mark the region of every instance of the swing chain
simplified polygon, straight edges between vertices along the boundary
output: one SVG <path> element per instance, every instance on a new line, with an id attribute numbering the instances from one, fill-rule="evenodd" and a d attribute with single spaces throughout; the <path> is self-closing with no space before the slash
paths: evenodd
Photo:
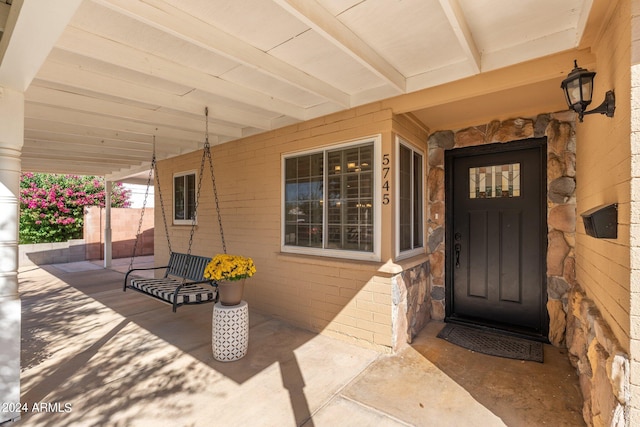
<path id="1" fill-rule="evenodd" d="M 204 147 L 200 165 L 197 190 L 195 197 L 194 211 L 191 219 L 192 221 L 188 246 L 187 255 L 187 259 L 190 260 L 190 258 L 195 231 L 197 215 L 199 204 L 203 177 L 204 173 L 205 159 L 208 159 L 209 163 L 209 167 L 211 175 L 218 220 L 223 250 L 225 254 L 227 253 L 226 244 L 224 237 L 218 196 L 216 185 L 209 139 L 208 124 L 208 107 L 205 107 L 205 130 L 206 128 Z M 185 263 L 185 265 L 185 275 L 188 268 L 189 262 Z"/>
<path id="2" fill-rule="evenodd" d="M 152 179 L 152 175 L 156 164 L 155 145 L 155 136 L 154 138 L 154 146 L 152 160 L 147 181 L 147 185 L 143 202 L 141 214 L 136 234 L 136 240 L 135 240 L 129 267 L 129 271 L 133 269 L 133 265 L 136 255 L 137 247 L 140 239 L 145 210 L 150 186 Z"/>
<path id="3" fill-rule="evenodd" d="M 212 179 L 213 190 L 216 208 L 219 227 L 219 230 L 223 251 L 225 255 L 227 252 L 226 244 L 223 230 L 222 221 L 219 204 L 219 200 L 215 178 L 213 166 L 212 154 L 207 140 L 205 150 L 206 155 L 208 159 L 209 163 L 210 172 Z"/>
<path id="4" fill-rule="evenodd" d="M 153 140 L 153 150 L 152 159 L 149 171 L 145 193 L 142 206 L 141 214 L 136 235 L 136 239 L 134 245 L 129 267 L 130 271 L 133 267 L 134 260 L 136 256 L 137 248 L 140 239 L 144 216 L 146 209 L 147 202 L 152 181 L 152 176 L 155 176 L 156 184 L 158 191 L 166 238 L 169 251 L 171 253 L 172 251 L 167 222 L 164 206 L 164 202 L 160 184 L 160 178 L 158 168 L 155 146 L 155 134 Z"/>
<path id="5" fill-rule="evenodd" d="M 157 160 L 154 164 L 155 168 L 154 167 L 154 172 L 156 180 L 156 186 L 158 190 L 159 200 L 160 200 L 161 210 L 167 243 L 169 251 L 169 253 L 172 253 L 172 249 L 170 239 L 167 220 L 164 205 L 164 201 L 160 183 L 160 177 Z"/>
<path id="6" fill-rule="evenodd" d="M 201 161 L 200 169 L 198 179 L 198 184 L 195 198 L 194 211 L 191 218 L 192 223 L 191 225 L 190 236 L 188 246 L 187 255 L 188 255 L 187 259 L 191 259 L 189 257 L 191 253 L 193 240 L 195 229 L 198 209 L 201 189 L 203 172 L 204 168 L 205 155 L 204 152 Z M 205 141 L 205 147 L 209 143 Z M 185 271 L 188 264 L 188 262 L 185 266 Z"/>
<path id="7" fill-rule="evenodd" d="M 195 227 L 195 216 L 197 215 L 205 163 L 205 159 L 208 159 L 210 174 L 212 179 L 212 183 L 215 202 L 220 235 L 222 245 L 223 253 L 227 253 L 226 243 L 225 241 L 219 204 L 219 200 L 215 178 L 210 144 L 209 140 L 208 107 L 205 107 L 205 140 L 203 150 L 203 155 L 201 159 L 200 170 L 198 180 L 198 186 L 196 194 L 194 213 L 194 218 L 192 218 L 192 226 L 188 249 L 190 254 Z"/>

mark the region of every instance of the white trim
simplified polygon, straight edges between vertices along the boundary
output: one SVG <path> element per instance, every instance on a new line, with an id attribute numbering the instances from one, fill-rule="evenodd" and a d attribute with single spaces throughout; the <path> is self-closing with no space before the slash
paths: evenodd
<path id="1" fill-rule="evenodd" d="M 191 170 L 187 171 L 179 172 L 173 174 L 172 179 L 172 225 L 186 225 L 191 226 L 195 223 L 197 226 L 197 212 L 195 212 L 195 221 L 190 219 L 176 219 L 175 204 L 176 189 L 175 188 L 175 178 L 182 177 L 190 175 L 194 175 L 195 178 L 194 183 L 194 192 L 197 191 L 198 175 L 196 170 Z M 196 199 L 196 207 L 198 202 Z M 197 197 L 197 194 L 194 196 Z"/>
<path id="2" fill-rule="evenodd" d="M 415 256 L 424 254 L 426 246 L 426 231 L 425 220 L 426 214 L 425 209 L 426 159 L 425 152 L 400 136 L 396 134 L 394 152 L 395 150 L 395 170 L 394 177 L 395 181 L 394 190 L 396 195 L 394 208 L 396 221 L 394 225 L 395 229 L 395 259 L 398 260 L 409 258 Z M 414 153 L 420 154 L 422 158 L 422 172 L 421 176 L 422 184 L 422 196 L 421 200 L 422 204 L 421 210 L 422 214 L 421 222 L 422 224 L 422 246 L 402 251 L 400 249 L 400 203 L 399 199 L 400 193 L 400 148 L 402 145 L 411 150 L 412 155 L 411 162 L 411 169 L 413 173 L 413 157 Z M 411 198 L 413 195 L 413 186 L 414 184 L 412 172 L 411 177 L 411 187 L 412 185 Z M 413 236 L 413 226 L 414 222 L 412 217 L 411 226 L 412 228 L 411 236 Z M 413 217 L 413 204 L 412 206 L 412 215 Z"/>
<path id="3" fill-rule="evenodd" d="M 281 252 L 317 256 L 369 261 L 381 261 L 381 210 L 381 145 L 382 139 L 381 134 L 370 136 L 323 146 L 312 149 L 283 153 L 281 157 Z M 325 189 L 327 181 L 326 156 L 327 151 L 338 150 L 367 143 L 373 143 L 373 211 L 374 215 L 373 228 L 373 252 L 367 252 L 352 250 L 315 248 L 287 245 L 285 243 L 286 215 L 286 181 L 286 159 L 307 154 L 323 153 L 323 177 Z M 323 195 L 325 209 L 323 209 L 323 233 L 327 231 L 326 222 L 327 193 L 325 191 Z M 323 245 L 326 240 L 323 234 Z"/>

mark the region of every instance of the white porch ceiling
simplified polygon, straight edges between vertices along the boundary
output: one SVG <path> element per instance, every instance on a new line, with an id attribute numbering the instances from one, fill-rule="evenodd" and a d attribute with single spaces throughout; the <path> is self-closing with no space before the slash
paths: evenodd
<path id="1" fill-rule="evenodd" d="M 204 107 L 209 106 L 209 132 L 211 144 L 222 143 L 360 105 L 447 84 L 555 54 L 587 47 L 610 7 L 605 0 L 145 0 L 82 0 L 49 52 L 25 91 L 25 139 L 22 154 L 22 170 L 102 175 L 118 180 L 148 168 L 154 135 L 158 157 L 164 158 L 201 148 L 204 138 Z M 28 1 L 13 0 L 10 6 L 0 1 L 0 86 L 12 84 L 8 76 L 3 78 L 2 68 L 9 59 L 1 45 L 15 45 L 28 52 L 36 47 L 38 27 L 27 35 L 12 29 L 12 15 L 40 13 L 24 6 Z M 429 128 L 463 123 L 474 114 L 459 97 L 412 113 Z M 562 107 L 559 69 L 551 75 L 532 82 L 525 89 L 548 103 Z M 496 92 L 510 111 L 526 110 L 528 101 Z M 491 114 L 500 115 L 500 108 L 491 103 Z M 567 73 L 574 65 L 568 61 L 562 72 Z M 491 94 L 481 101 L 492 103 Z M 70 0 L 59 0 L 58 7 Z"/>

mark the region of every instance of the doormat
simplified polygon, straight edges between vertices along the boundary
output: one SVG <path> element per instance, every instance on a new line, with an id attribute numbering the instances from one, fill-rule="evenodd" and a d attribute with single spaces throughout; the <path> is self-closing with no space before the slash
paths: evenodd
<path id="1" fill-rule="evenodd" d="M 543 363 L 543 344 L 539 342 L 531 341 L 494 332 L 448 323 L 438 334 L 437 336 L 461 347 L 477 352 L 490 355 L 512 359 L 532 361 Z"/>

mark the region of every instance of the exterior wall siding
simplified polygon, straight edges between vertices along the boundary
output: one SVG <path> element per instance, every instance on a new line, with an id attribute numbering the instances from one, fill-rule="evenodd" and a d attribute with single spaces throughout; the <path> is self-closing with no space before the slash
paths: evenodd
<path id="1" fill-rule="evenodd" d="M 634 0 L 631 4 L 630 19 L 631 24 L 630 79 L 631 83 L 630 98 L 630 115 L 629 120 L 631 124 L 630 134 L 631 160 L 631 185 L 630 246 L 630 266 L 631 270 L 630 285 L 630 350 L 631 354 L 630 367 L 630 394 L 635 398 L 631 398 L 629 415 L 630 425 L 640 425 L 640 403 L 637 398 L 640 394 L 640 242 L 637 238 L 640 234 L 640 2 Z"/>
<path id="2" fill-rule="evenodd" d="M 586 235 L 582 219 L 577 222 L 576 239 L 576 275 L 588 298 L 592 299 L 625 351 L 629 351 L 630 303 L 630 218 L 632 195 L 630 178 L 631 174 L 630 125 L 630 104 L 618 100 L 613 118 L 597 115 L 585 116 L 584 122 L 576 124 L 577 146 L 577 208 L 579 214 L 596 206 L 613 203 L 618 203 L 618 239 L 597 239 Z M 630 30 L 630 3 L 624 0 L 615 7 L 611 18 L 613 25 L 609 25 L 596 45 L 598 64 L 597 74 L 594 81 L 593 108 L 603 100 L 605 92 L 612 89 L 617 93 L 630 93 L 630 54 L 629 50 Z"/>
<path id="3" fill-rule="evenodd" d="M 384 350 L 395 347 L 392 314 L 392 277 L 426 260 L 426 256 L 397 264 L 393 262 L 394 231 L 386 225 L 393 224 L 393 208 L 391 204 L 381 208 L 381 262 L 371 262 L 284 253 L 280 252 L 281 236 L 282 170 L 282 155 L 377 135 L 381 135 L 382 152 L 393 154 L 394 126 L 407 139 L 426 148 L 426 133 L 409 120 L 393 116 L 390 110 L 381 110 L 377 103 L 225 144 L 213 146 L 212 151 L 225 240 L 228 252 L 253 257 L 258 271 L 245 285 L 245 298 L 254 310 L 280 318 L 309 330 Z M 206 166 L 198 206 L 198 221 L 194 234 L 192 254 L 211 256 L 222 251 L 211 179 Z M 172 174 L 199 168 L 202 150 L 159 162 L 160 178 L 166 213 L 172 219 Z M 169 225 L 169 236 L 173 251 L 186 251 L 191 227 Z M 156 263 L 161 264 L 169 257 L 163 229 L 159 225 L 156 229 L 155 250 Z M 155 205 L 155 224 L 162 224 L 159 195 L 156 190 Z"/>
<path id="4" fill-rule="evenodd" d="M 638 425 L 637 404 L 630 398 L 638 389 L 632 372 L 637 369 L 637 361 L 628 357 L 629 353 L 634 354 L 633 334 L 638 330 L 632 326 L 635 276 L 634 255 L 637 250 L 637 215 L 639 211 L 637 185 L 637 150 L 629 139 L 635 122 L 632 118 L 631 105 L 623 95 L 618 98 L 613 119 L 599 115 L 585 116 L 584 123 L 576 123 L 577 159 L 577 212 L 581 213 L 594 207 L 612 203 L 618 203 L 618 216 L 617 239 L 598 239 L 586 235 L 583 220 L 576 221 L 576 276 L 578 285 L 573 288 L 568 301 L 569 311 L 567 341 L 570 359 L 579 372 L 581 390 L 584 398 L 583 415 L 588 425 Z M 597 58 L 597 75 L 594 82 L 593 101 L 591 108 L 598 106 L 607 90 L 613 90 L 616 94 L 631 94 L 631 4 L 638 2 L 621 1 L 610 4 L 608 25 L 594 43 L 593 51 Z"/>

